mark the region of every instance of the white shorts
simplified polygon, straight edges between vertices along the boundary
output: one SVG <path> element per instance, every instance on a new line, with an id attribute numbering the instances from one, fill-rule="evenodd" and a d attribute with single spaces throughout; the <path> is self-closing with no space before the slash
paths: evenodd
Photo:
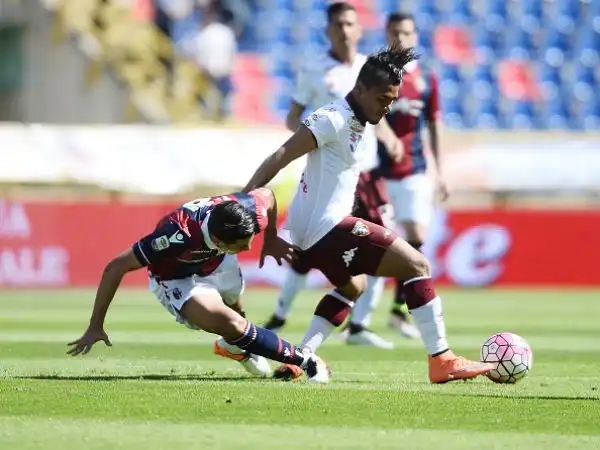
<path id="1" fill-rule="evenodd" d="M 406 222 L 413 222 L 427 226 L 431 221 L 433 212 L 434 192 L 434 188 L 432 180 L 425 174 L 415 174 L 399 180 L 391 179 L 385 179 L 387 189 L 394 211 L 395 220 L 397 223 Z"/>
<path id="2" fill-rule="evenodd" d="M 244 290 L 244 281 L 236 255 L 225 255 L 224 260 L 214 272 L 207 276 L 194 275 L 183 279 L 163 280 L 158 283 L 153 278 L 149 278 L 149 285 L 150 289 L 159 301 L 175 318 L 177 322 L 185 325 L 191 329 L 199 329 L 195 325 L 191 324 L 181 316 L 180 311 L 184 304 L 193 296 L 199 294 L 219 294 L 224 302 L 229 305 L 235 304 L 241 296 Z"/>

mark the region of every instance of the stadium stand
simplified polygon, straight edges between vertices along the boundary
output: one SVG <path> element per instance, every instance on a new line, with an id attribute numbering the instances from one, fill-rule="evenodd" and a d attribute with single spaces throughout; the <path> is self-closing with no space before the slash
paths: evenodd
<path id="1" fill-rule="evenodd" d="M 600 103 L 594 98 L 600 82 L 600 2 L 584 0 L 520 1 L 494 0 L 352 0 L 360 13 L 366 29 L 360 51 L 368 52 L 384 44 L 382 25 L 387 13 L 397 10 L 414 13 L 420 30 L 420 51 L 442 77 L 442 110 L 447 126 L 458 129 L 491 128 L 597 130 L 600 123 Z M 169 39 L 148 19 L 152 14 L 151 1 L 135 1 L 134 15 L 117 0 L 54 1 L 61 29 L 81 36 L 84 49 L 89 52 L 99 68 L 109 65 L 131 87 L 133 103 L 150 119 L 161 121 L 196 121 L 210 118 L 220 100 L 218 91 L 181 53 L 182 44 L 196 31 L 197 21 L 192 13 L 174 19 Z M 238 37 L 239 56 L 233 74 L 235 89 L 233 117 L 242 122 L 281 122 L 288 108 L 294 76 L 299 67 L 327 46 L 324 11 L 328 2 L 321 0 L 246 0 L 254 18 Z M 172 74 L 172 91 L 168 80 Z M 172 64 L 172 73 L 166 68 Z"/>

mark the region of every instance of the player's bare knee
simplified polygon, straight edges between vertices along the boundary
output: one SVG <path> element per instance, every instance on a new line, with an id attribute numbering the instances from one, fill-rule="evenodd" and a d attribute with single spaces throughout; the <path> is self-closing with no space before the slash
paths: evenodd
<path id="1" fill-rule="evenodd" d="M 335 288 L 337 292 L 347 299 L 354 301 L 358 299 L 366 289 L 366 277 L 361 275 L 352 278 L 350 282 L 343 286 Z"/>
<path id="2" fill-rule="evenodd" d="M 431 277 L 431 266 L 429 262 L 425 256 L 418 252 L 418 256 L 413 257 L 410 262 L 410 266 L 413 272 L 413 277 Z"/>

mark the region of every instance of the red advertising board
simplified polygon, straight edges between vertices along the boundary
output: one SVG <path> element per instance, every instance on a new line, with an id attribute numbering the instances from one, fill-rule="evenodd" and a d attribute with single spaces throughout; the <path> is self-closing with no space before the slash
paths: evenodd
<path id="1" fill-rule="evenodd" d="M 547 211 L 508 210 L 504 211 L 465 211 L 437 212 L 425 252 L 433 264 L 435 276 L 441 283 L 465 286 L 508 285 L 600 285 L 600 274 L 596 268 L 597 257 L 600 253 L 600 239 L 595 234 L 600 228 L 600 212 L 586 211 Z M 128 247 L 138 238 L 151 231 L 156 221 L 174 205 L 78 203 L 74 204 L 0 201 L 0 287 L 92 286 L 98 282 L 105 264 L 120 251 Z M 259 283 L 280 284 L 285 270 L 271 263 L 260 272 L 256 264 L 260 244 L 258 240 L 251 251 L 240 255 L 248 284 Z M 140 271 L 126 276 L 125 285 L 146 286 L 145 274 Z M 325 283 L 317 276 L 315 284 Z"/>

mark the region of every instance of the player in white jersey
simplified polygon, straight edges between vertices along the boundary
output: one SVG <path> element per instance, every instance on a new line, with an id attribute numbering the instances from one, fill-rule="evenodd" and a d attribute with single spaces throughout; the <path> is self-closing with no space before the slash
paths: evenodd
<path id="1" fill-rule="evenodd" d="M 307 161 L 303 176 L 291 206 L 287 223 L 293 242 L 298 246 L 298 263 L 302 266 L 319 269 L 336 287 L 320 301 L 301 345 L 303 351 L 312 352 L 346 319 L 352 306 L 365 289 L 365 274 L 403 279 L 407 305 L 420 332 L 428 354 L 430 382 L 437 383 L 476 377 L 493 369 L 491 364 L 471 361 L 457 356 L 449 349 L 442 310 L 442 302 L 435 292 L 429 263 L 423 255 L 391 231 L 381 226 L 350 216 L 354 198 L 353 189 L 359 178 L 358 160 L 365 147 L 363 139 L 368 128 L 380 122 L 398 96 L 405 65 L 417 58 L 412 50 L 395 45 L 369 57 L 360 72 L 355 86 L 345 99 L 333 102 L 315 111 L 283 146 L 264 161 L 243 190 L 248 192 L 267 183 L 292 161 L 307 154 Z M 281 378 L 295 378 L 303 374 L 293 366 L 284 365 L 275 371 Z"/>
<path id="2" fill-rule="evenodd" d="M 331 46 L 329 52 L 310 62 L 299 72 L 291 106 L 286 121 L 286 125 L 290 131 L 296 131 L 301 123 L 301 117 L 309 106 L 314 108 L 344 97 L 353 88 L 359 73 L 367 58 L 365 55 L 359 53 L 357 48 L 362 32 L 355 7 L 345 2 L 335 2 L 327 8 L 328 34 Z M 387 204 L 387 196 L 376 190 L 377 180 L 370 172 L 377 164 L 377 137 L 385 141 L 392 155 L 398 142 L 390 127 L 384 129 L 385 121 L 376 135 L 374 128 L 369 128 L 363 138 L 367 149 L 361 157 L 360 164 L 362 175 L 357 194 L 357 210 L 362 218 L 380 224 L 389 218 L 381 212 L 392 209 Z M 385 278 L 368 277 L 367 287 L 351 316 L 348 326 L 347 342 L 351 344 L 370 345 L 387 349 L 393 348 L 394 344 L 369 330 L 371 315 L 378 303 L 384 288 Z M 266 329 L 279 330 L 284 326 L 293 302 L 299 292 L 306 284 L 307 273 L 300 272 L 293 264 L 288 272 L 278 299 L 276 310 L 265 324 Z M 375 205 L 364 205 L 364 198 L 374 200 Z"/>

